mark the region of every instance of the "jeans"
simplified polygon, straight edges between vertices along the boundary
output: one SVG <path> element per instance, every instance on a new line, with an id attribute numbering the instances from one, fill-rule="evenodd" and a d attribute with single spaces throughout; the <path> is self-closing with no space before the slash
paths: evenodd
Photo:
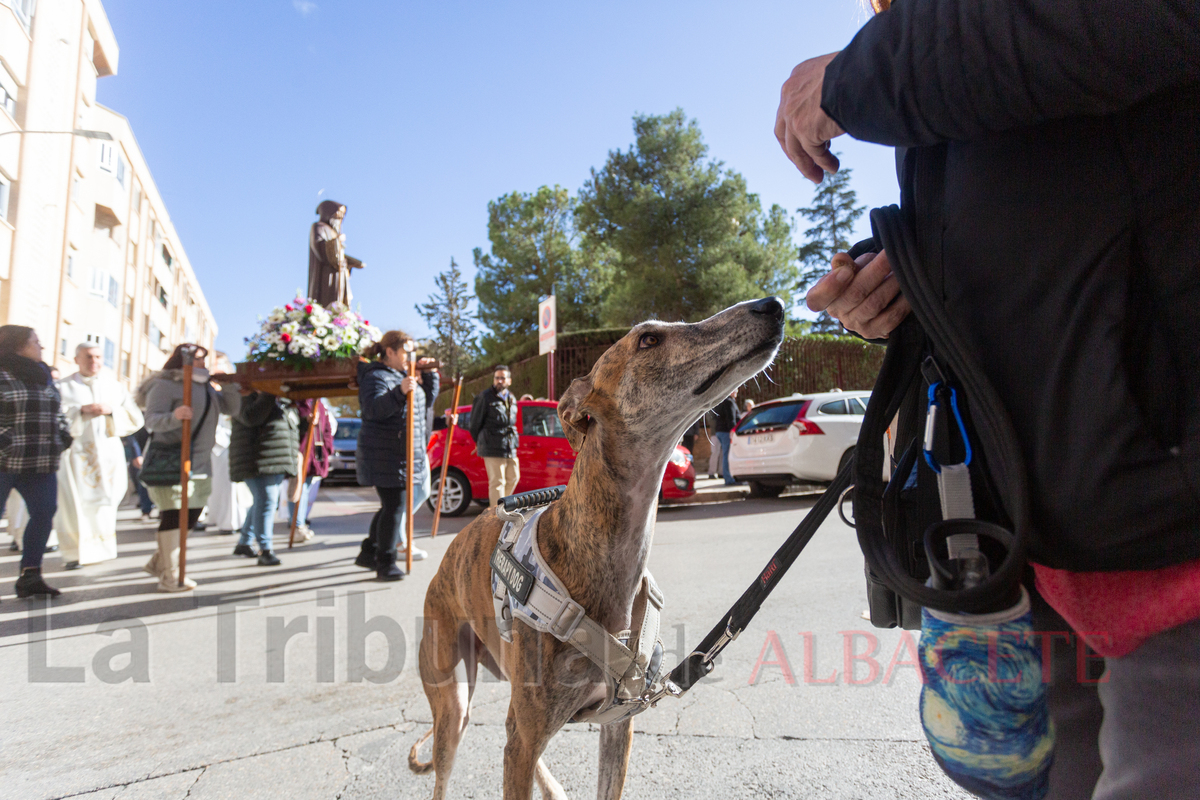
<path id="1" fill-rule="evenodd" d="M 8 473 L 0 472 L 0 497 L 6 498 L 15 488 L 24 500 L 30 517 L 25 530 L 22 545 L 21 569 L 40 568 L 46 546 L 53 524 L 53 519 L 57 509 L 57 473 Z"/>
<path id="2" fill-rule="evenodd" d="M 374 516 L 371 523 L 369 535 L 362 543 L 362 552 L 373 557 L 378 567 L 385 567 L 396 562 L 398 551 L 406 546 L 405 525 L 405 490 L 400 487 L 375 487 L 381 502 L 381 508 Z M 421 503 L 429 498 L 431 490 L 430 476 L 427 472 L 414 481 L 413 500 L 414 513 Z"/>
<path id="3" fill-rule="evenodd" d="M 154 507 L 147 489 L 140 481 L 140 469 L 130 464 L 128 467 L 128 473 L 137 491 L 139 509 L 143 515 L 148 515 Z"/>
<path id="4" fill-rule="evenodd" d="M 272 537 L 275 512 L 279 503 L 281 488 L 287 477 L 284 473 L 259 475 L 244 480 L 253 495 L 253 505 L 247 515 L 240 533 L 239 544 L 248 546 L 253 541 L 257 542 L 261 551 L 272 551 Z"/>
<path id="5" fill-rule="evenodd" d="M 309 474 L 302 485 L 298 512 L 295 503 L 288 499 L 288 517 L 290 522 L 292 513 L 296 513 L 296 522 L 297 528 L 306 525 L 308 517 L 311 512 L 322 479 Z"/>
<path id="6" fill-rule="evenodd" d="M 721 471 L 724 478 L 725 485 L 733 485 L 735 482 L 731 474 L 729 464 L 729 452 L 731 439 L 730 432 L 722 432 L 718 431 L 715 435 L 721 447 Z"/>

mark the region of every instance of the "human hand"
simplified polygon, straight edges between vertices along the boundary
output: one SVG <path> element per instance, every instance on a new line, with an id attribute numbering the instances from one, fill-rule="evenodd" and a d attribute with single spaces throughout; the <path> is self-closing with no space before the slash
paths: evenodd
<path id="1" fill-rule="evenodd" d="M 176 407 L 172 413 L 175 418 L 181 421 L 193 419 L 193 410 L 190 406 L 184 405 Z"/>
<path id="2" fill-rule="evenodd" d="M 827 312 L 846 328 L 868 339 L 886 338 L 912 310 L 910 304 L 900 293 L 899 286 L 893 275 L 885 250 L 877 254 L 867 253 L 852 261 L 847 253 L 838 253 L 833 257 L 830 272 L 816 283 L 808 292 L 806 302 L 810 310 Z"/>
<path id="3" fill-rule="evenodd" d="M 445 411 L 445 417 L 449 425 L 457 425 L 458 419 L 458 414 L 450 411 Z"/>
<path id="4" fill-rule="evenodd" d="M 98 408 L 97 404 L 88 404 L 80 406 L 80 413 L 84 416 L 96 416 L 98 413 L 97 408 Z"/>
<path id="5" fill-rule="evenodd" d="M 94 407 L 96 409 L 94 413 L 100 416 L 106 416 L 112 414 L 112 407 L 108 404 L 95 404 Z"/>
<path id="6" fill-rule="evenodd" d="M 418 380 L 414 377 L 404 377 L 400 383 L 403 393 L 408 394 L 412 392 L 418 384 Z"/>
<path id="7" fill-rule="evenodd" d="M 430 357 L 423 357 L 418 360 L 417 365 L 418 371 L 429 371 L 438 368 L 438 363 L 437 359 Z"/>
<path id="8" fill-rule="evenodd" d="M 131 465 L 136 469 L 141 469 L 143 462 L 143 456 L 137 456 L 131 459 Z"/>
<path id="9" fill-rule="evenodd" d="M 821 183 L 825 172 L 838 172 L 840 161 L 829 151 L 829 141 L 846 132 L 821 109 L 821 97 L 825 68 L 838 53 L 833 53 L 804 61 L 794 68 L 791 75 L 783 85 L 774 132 L 785 153 L 803 174 L 815 183 Z"/>

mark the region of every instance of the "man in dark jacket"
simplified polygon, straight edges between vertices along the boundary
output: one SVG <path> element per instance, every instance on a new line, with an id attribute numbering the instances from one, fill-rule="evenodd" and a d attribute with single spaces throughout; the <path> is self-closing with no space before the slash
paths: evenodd
<path id="1" fill-rule="evenodd" d="M 513 494 L 519 480 L 517 414 L 518 410 L 517 401 L 509 389 L 511 385 L 511 372 L 507 366 L 501 365 L 494 370 L 492 386 L 479 394 L 473 404 L 469 425 L 470 434 L 477 443 L 477 452 L 484 459 L 489 481 L 489 502 L 491 508 L 495 508 L 500 498 Z"/>
<path id="2" fill-rule="evenodd" d="M 738 390 L 735 388 L 729 397 L 724 400 L 713 409 L 716 417 L 714 431 L 721 448 L 720 463 L 725 485 L 732 485 L 736 483 L 731 473 L 729 465 L 729 453 L 731 442 L 731 431 L 736 427 L 739 415 L 736 401 Z"/>
<path id="3" fill-rule="evenodd" d="M 1050 701 L 1059 739 L 1051 781 L 1051 797 L 1184 797 L 1200 785 L 1200 347 L 1200 268 L 1200 18 L 1194 1 L 1031 0 L 1023 3 L 981 3 L 976 0 L 904 0 L 869 21 L 844 51 L 799 64 L 783 87 L 775 134 L 795 166 L 814 181 L 839 168 L 828 141 L 845 131 L 860 139 L 896 146 L 905 186 L 901 204 L 916 230 L 916 255 L 1007 407 L 1029 468 L 1034 522 L 1030 556 L 1041 594 L 1079 633 L 1104 631 L 1088 640 L 1105 656 L 1109 674 L 1098 690 L 1103 712 Z M 885 337 L 910 310 L 897 291 L 885 253 L 871 253 L 854 262 L 841 255 L 808 299 L 866 338 Z M 1102 775 L 1094 746 L 1102 712 Z"/>
<path id="4" fill-rule="evenodd" d="M 281 562 L 272 550 L 272 536 L 275 514 L 279 504 L 281 489 L 288 477 L 297 475 L 299 463 L 298 439 L 299 417 L 292 403 L 263 392 L 252 392 L 243 399 L 239 412 L 233 416 L 229 454 L 229 469 L 231 482 L 245 482 L 253 496 L 253 505 L 245 520 L 234 555 L 253 557 L 257 555 L 259 566 L 278 566 Z M 256 555 L 251 542 L 258 543 L 259 550 Z"/>

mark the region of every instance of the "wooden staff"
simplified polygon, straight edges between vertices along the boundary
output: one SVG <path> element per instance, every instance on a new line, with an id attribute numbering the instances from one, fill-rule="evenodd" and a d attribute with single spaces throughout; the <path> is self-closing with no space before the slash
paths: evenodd
<path id="1" fill-rule="evenodd" d="M 458 375 L 450 411 L 455 415 L 448 428 L 444 443 L 443 454 L 443 461 L 431 535 L 431 539 L 436 537 L 439 523 L 453 438 L 456 426 L 457 410 L 459 403 L 463 380 L 463 375 Z"/>
<path id="2" fill-rule="evenodd" d="M 297 488 L 294 495 L 291 517 L 288 549 L 293 549 L 301 500 L 304 500 L 304 485 L 306 478 L 307 466 L 312 453 L 318 421 L 318 412 L 323 409 L 319 399 L 315 399 L 313 408 L 309 415 L 309 430 L 306 439 L 303 456 L 299 467 Z"/>
<path id="3" fill-rule="evenodd" d="M 180 544 L 178 582 L 182 587 L 186 576 L 186 559 L 187 537 L 190 527 L 188 518 L 189 514 L 189 487 L 191 472 L 191 419 L 183 419 L 181 434 L 181 483 L 180 528 Z M 207 355 L 207 350 L 196 345 L 187 345 L 181 351 L 183 375 L 183 405 L 192 408 L 192 382 L 195 357 L 198 351 L 203 355 Z"/>
<path id="4" fill-rule="evenodd" d="M 415 457 L 414 444 L 415 390 L 408 393 L 407 402 L 406 469 L 406 491 L 405 496 L 406 510 L 406 573 L 411 573 L 413 561 L 412 557 L 413 539 L 413 474 Z M 415 344 L 411 339 L 405 342 L 404 347 L 408 354 L 408 374 L 410 378 L 416 379 L 416 363 Z"/>

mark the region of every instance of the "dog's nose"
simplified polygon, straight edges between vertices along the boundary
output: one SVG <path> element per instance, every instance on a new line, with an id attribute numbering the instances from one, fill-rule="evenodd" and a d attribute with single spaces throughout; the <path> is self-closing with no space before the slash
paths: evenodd
<path id="1" fill-rule="evenodd" d="M 778 297 L 772 296 L 757 301 L 750 305 L 750 312 L 772 317 L 777 321 L 782 321 L 784 317 L 784 306 Z"/>

